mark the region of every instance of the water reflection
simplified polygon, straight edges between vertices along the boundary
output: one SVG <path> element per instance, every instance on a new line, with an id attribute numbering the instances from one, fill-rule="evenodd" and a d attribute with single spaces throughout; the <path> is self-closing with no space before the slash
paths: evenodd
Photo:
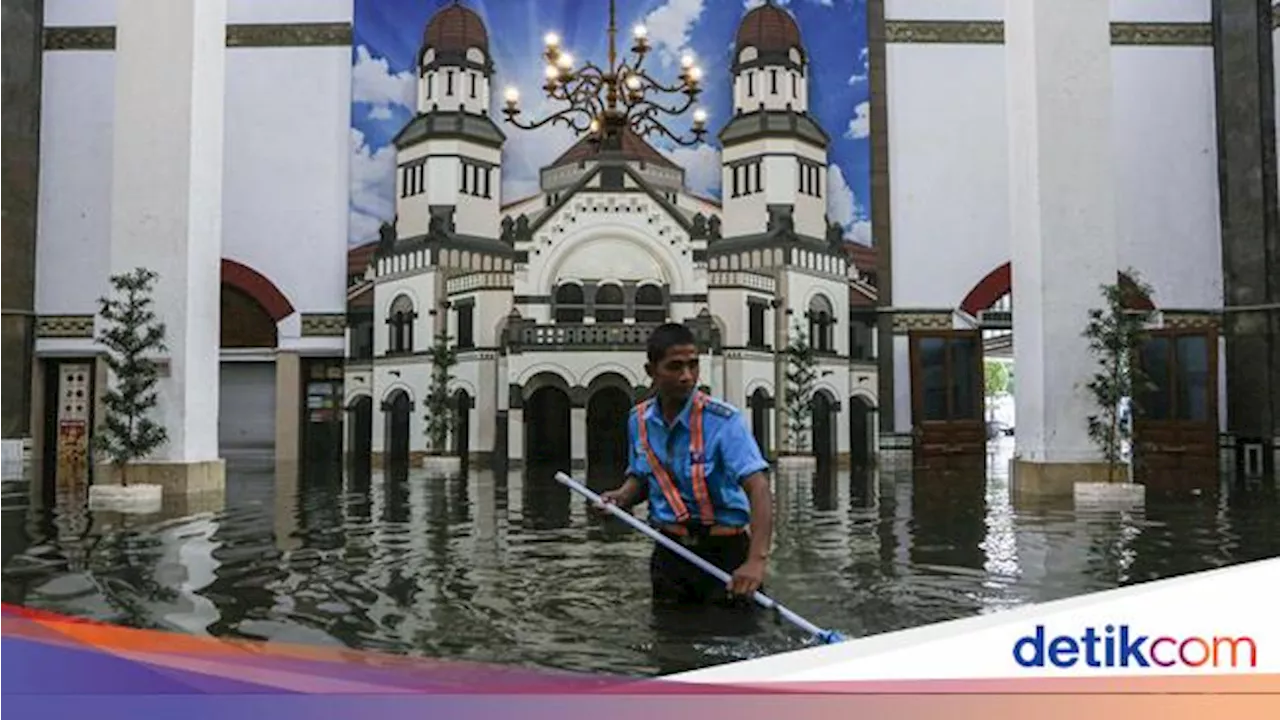
<path id="1" fill-rule="evenodd" d="M 805 640 L 768 615 L 734 618 L 717 612 L 662 612 L 649 606 L 649 542 L 615 520 L 590 517 L 581 501 L 553 480 L 553 467 L 472 471 L 461 479 L 429 479 L 417 470 L 278 465 L 230 467 L 225 496 L 168 499 L 161 514 L 140 517 L 87 511 L 83 489 L 62 492 L 45 507 L 6 504 L 3 600 L 119 623 L 201 634 L 341 645 L 398 653 L 626 674 L 667 673 L 799 647 Z M 1273 495 L 1231 493 L 1200 501 L 1148 505 L 1144 510 L 1074 510 L 1069 502 L 1029 507 L 1011 503 L 1007 476 L 832 470 L 774 477 L 776 538 L 768 586 L 785 604 L 816 623 L 857 635 L 892 630 L 1280 554 L 1280 529 Z"/>

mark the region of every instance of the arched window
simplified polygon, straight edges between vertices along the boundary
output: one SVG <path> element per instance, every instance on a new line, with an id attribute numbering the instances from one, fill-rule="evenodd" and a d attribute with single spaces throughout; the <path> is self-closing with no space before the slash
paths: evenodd
<path id="1" fill-rule="evenodd" d="M 563 283 L 557 287 L 553 299 L 554 305 L 553 307 L 555 322 L 560 323 L 581 323 L 585 316 L 585 299 L 582 286 L 576 283 Z"/>
<path id="2" fill-rule="evenodd" d="M 667 321 L 667 310 L 662 290 L 658 285 L 647 284 L 637 287 L 635 297 L 635 320 L 640 323 L 661 323 Z"/>
<path id="3" fill-rule="evenodd" d="M 388 353 L 412 353 L 414 346 L 413 325 L 417 316 L 411 299 L 405 295 L 400 295 L 393 300 L 390 307 L 387 322 L 389 331 L 388 346 Z"/>
<path id="4" fill-rule="evenodd" d="M 816 295 L 810 302 L 808 312 L 810 345 L 817 352 L 830 352 L 834 349 L 832 334 L 834 323 L 834 315 L 830 301 L 824 295 Z"/>
<path id="5" fill-rule="evenodd" d="M 623 321 L 625 310 L 625 301 L 622 287 L 611 283 L 599 286 L 595 292 L 594 317 L 597 322 L 606 323 L 619 323 Z"/>

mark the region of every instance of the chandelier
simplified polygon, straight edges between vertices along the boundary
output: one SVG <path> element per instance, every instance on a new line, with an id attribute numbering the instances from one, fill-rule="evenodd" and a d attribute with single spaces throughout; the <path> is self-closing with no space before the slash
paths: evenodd
<path id="1" fill-rule="evenodd" d="M 616 2 L 609 0 L 608 63 L 603 69 L 590 61 L 575 69 L 573 55 L 562 49 L 558 35 L 549 32 L 545 39 L 546 81 L 542 87 L 547 98 L 568 105 L 539 121 L 520 122 L 519 93 L 513 86 L 506 89 L 504 114 L 510 123 L 521 129 L 530 130 L 549 124 L 564 124 L 578 134 L 589 133 L 592 140 L 614 150 L 619 146 L 621 134 L 628 128 L 639 136 L 662 135 L 680 145 L 691 146 L 701 141 L 706 131 L 707 112 L 698 108 L 692 112 L 691 137 L 679 135 L 665 125 L 662 118 L 683 116 L 693 105 L 701 92 L 702 70 L 696 66 L 692 55 L 686 53 L 681 59 L 681 70 L 678 84 L 668 85 L 660 82 L 641 67 L 650 49 L 645 26 L 637 25 L 634 29 L 633 57 L 629 61 L 618 57 L 616 50 Z"/>

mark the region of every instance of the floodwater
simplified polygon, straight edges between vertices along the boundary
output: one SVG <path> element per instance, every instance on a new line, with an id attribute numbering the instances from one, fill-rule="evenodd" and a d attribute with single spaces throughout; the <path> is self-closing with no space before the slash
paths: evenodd
<path id="1" fill-rule="evenodd" d="M 551 471 L 473 471 L 465 478 L 432 481 L 417 473 L 351 475 L 332 470 L 231 467 L 224 498 L 196 498 L 147 517 L 85 511 L 82 496 L 57 498 L 46 511 L 10 487 L 3 512 L 3 600 L 131 626 L 222 636 L 345 646 L 392 653 L 626 675 L 659 675 L 801 647 L 807 642 L 796 630 L 766 615 L 751 622 L 721 613 L 654 616 L 649 602 L 648 563 L 651 542 L 619 522 L 589 517 L 582 502 L 549 478 Z M 843 472 L 813 477 L 775 477 L 777 537 L 767 585 L 771 595 L 815 624 L 862 636 L 1280 555 L 1280 516 L 1273 491 L 1229 489 L 1220 496 L 1166 504 L 1149 501 L 1144 509 L 1074 509 L 1071 504 L 1015 509 L 1003 476 L 972 480 L 912 478 L 909 471 L 868 476 Z"/>

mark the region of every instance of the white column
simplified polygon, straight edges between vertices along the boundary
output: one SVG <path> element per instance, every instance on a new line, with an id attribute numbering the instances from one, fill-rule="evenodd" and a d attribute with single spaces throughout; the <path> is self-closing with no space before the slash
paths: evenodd
<path id="1" fill-rule="evenodd" d="M 1088 438 L 1086 417 L 1095 410 L 1084 386 L 1096 365 L 1082 334 L 1090 308 L 1102 307 L 1101 285 L 1117 281 L 1116 223 L 1113 201 L 1110 0 L 1007 0 L 1004 26 L 1008 92 L 1011 231 L 1015 327 L 1017 453 L 1023 461 L 1035 463 L 1077 463 L 1098 461 L 1100 455 Z"/>
<path id="2" fill-rule="evenodd" d="M 525 456 L 524 449 L 525 426 L 524 425 L 523 408 L 509 408 L 508 413 L 508 456 L 510 460 L 523 460 Z"/>
<path id="3" fill-rule="evenodd" d="M 160 382 L 157 419 L 163 419 L 170 440 L 157 454 L 157 459 L 175 463 L 197 463 L 218 460 L 220 276 L 226 0 L 116 0 L 115 93 L 110 271 L 118 274 L 142 265 L 159 273 L 154 307 L 167 328 L 170 371 Z"/>
<path id="4" fill-rule="evenodd" d="M 571 450 L 571 461 L 576 466 L 580 461 L 585 466 L 587 454 L 587 411 L 585 407 L 572 407 L 570 416 Z"/>

